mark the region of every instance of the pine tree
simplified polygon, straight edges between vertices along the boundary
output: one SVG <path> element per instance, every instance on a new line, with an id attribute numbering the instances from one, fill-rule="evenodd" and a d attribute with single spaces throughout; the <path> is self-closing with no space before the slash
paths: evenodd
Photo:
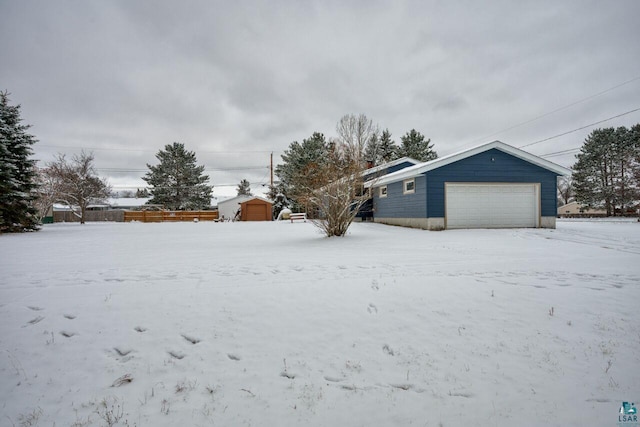
<path id="1" fill-rule="evenodd" d="M 573 166 L 573 184 L 576 201 L 588 207 L 605 208 L 609 217 L 615 213 L 615 169 L 616 165 L 613 154 L 613 149 L 615 142 L 615 129 L 611 128 L 593 130 L 586 139 L 580 151 L 576 156 L 577 161 Z"/>
<path id="2" fill-rule="evenodd" d="M 152 198 L 148 203 L 153 204 L 160 204 L 171 210 L 193 210 L 209 208 L 211 203 L 212 186 L 207 184 L 209 177 L 203 174 L 205 166 L 197 166 L 195 153 L 186 150 L 184 144 L 175 142 L 158 152 L 156 156 L 160 163 L 154 166 L 147 164 L 150 171 L 142 178 L 152 187 L 150 191 Z"/>
<path id="3" fill-rule="evenodd" d="M 615 164 L 614 171 L 616 175 L 614 178 L 614 205 L 619 208 L 622 215 L 638 198 L 638 190 L 634 182 L 633 165 L 635 148 L 630 130 L 625 127 L 618 127 L 615 131 L 612 150 Z"/>
<path id="4" fill-rule="evenodd" d="M 640 192 L 640 124 L 636 124 L 630 128 L 628 134 L 628 138 L 630 142 L 631 148 L 631 152 L 632 160 L 631 164 L 633 180 L 634 185 L 636 190 Z M 640 194 L 636 196 L 640 199 Z"/>
<path id="5" fill-rule="evenodd" d="M 401 137 L 401 144 L 398 157 L 409 157 L 424 162 L 436 159 L 438 157 L 436 152 L 433 149 L 433 144 L 430 144 L 430 139 L 425 140 L 425 136 L 413 129 Z"/>
<path id="6" fill-rule="evenodd" d="M 272 208 L 272 212 L 273 218 L 277 218 L 281 211 L 286 208 L 289 208 L 289 201 L 285 193 L 286 191 L 282 183 L 277 183 L 269 187 L 269 191 L 267 195 L 268 198 L 273 201 Z"/>
<path id="7" fill-rule="evenodd" d="M 311 188 L 314 188 L 314 183 L 317 179 L 318 172 L 326 162 L 330 145 L 326 140 L 323 134 L 318 132 L 314 132 L 311 137 L 303 140 L 302 145 L 296 141 L 291 143 L 289 147 L 281 156 L 283 163 L 276 166 L 275 173 L 278 178 L 284 190 L 284 194 L 291 200 L 295 202 L 301 197 L 307 194 Z M 297 210 L 303 206 L 296 204 L 293 208 Z"/>
<path id="8" fill-rule="evenodd" d="M 33 204 L 36 197 L 36 176 L 35 161 L 28 158 L 33 154 L 31 146 L 36 142 L 35 137 L 25 132 L 31 126 L 21 124 L 20 106 L 9 106 L 8 92 L 0 92 L 0 233 L 38 230 L 37 212 Z"/>
<path id="9" fill-rule="evenodd" d="M 367 142 L 364 154 L 364 157 L 369 166 L 375 166 L 379 164 L 380 152 L 380 141 L 378 135 L 374 133 Z"/>
<path id="10" fill-rule="evenodd" d="M 395 160 L 399 157 L 398 154 L 398 148 L 395 143 L 391 138 L 391 134 L 387 128 L 382 132 L 379 143 L 378 159 L 378 164 L 383 164 Z"/>
<path id="11" fill-rule="evenodd" d="M 136 191 L 135 196 L 135 198 L 146 198 L 150 197 L 150 193 L 148 189 L 144 188 L 140 189 L 139 187 Z"/>
<path id="12" fill-rule="evenodd" d="M 252 194 L 249 181 L 245 179 L 242 179 L 238 185 L 237 190 L 237 195 L 239 196 L 243 195 L 248 196 L 252 196 Z"/>

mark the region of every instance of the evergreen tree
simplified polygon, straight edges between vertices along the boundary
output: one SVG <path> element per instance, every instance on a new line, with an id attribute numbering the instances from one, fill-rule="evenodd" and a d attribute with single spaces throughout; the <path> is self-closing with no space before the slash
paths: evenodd
<path id="1" fill-rule="evenodd" d="M 269 191 L 267 194 L 268 199 L 273 201 L 272 210 L 273 218 L 277 218 L 281 211 L 285 208 L 300 208 L 300 206 L 290 206 L 293 204 L 287 196 L 287 191 L 284 184 L 282 182 L 278 182 L 273 185 L 269 185 Z"/>
<path id="2" fill-rule="evenodd" d="M 277 183 L 274 185 L 269 187 L 269 191 L 267 195 L 268 198 L 273 201 L 272 208 L 272 212 L 273 218 L 277 218 L 281 211 L 285 208 L 289 208 L 290 203 L 285 193 L 286 191 L 282 183 Z"/>
<path id="3" fill-rule="evenodd" d="M 436 159 L 438 157 L 436 152 L 433 149 L 433 144 L 430 144 L 430 139 L 425 140 L 425 136 L 413 129 L 401 137 L 401 145 L 399 149 L 398 157 L 409 157 L 424 162 Z"/>
<path id="4" fill-rule="evenodd" d="M 296 141 L 291 143 L 289 147 L 281 156 L 283 163 L 276 166 L 275 173 L 279 180 L 285 195 L 297 204 L 292 207 L 295 211 L 302 207 L 297 201 L 309 192 L 309 189 L 314 187 L 314 183 L 317 179 L 318 174 L 325 162 L 326 163 L 330 145 L 326 140 L 323 134 L 315 131 L 311 137 L 303 140 L 302 145 Z"/>
<path id="5" fill-rule="evenodd" d="M 640 192 L 640 124 L 636 124 L 630 128 L 628 134 L 628 138 L 630 142 L 631 148 L 631 152 L 632 160 L 631 165 L 634 184 L 636 189 Z M 640 198 L 640 194 L 636 197 Z"/>
<path id="6" fill-rule="evenodd" d="M 638 190 L 633 172 L 634 168 L 634 156 L 636 149 L 633 142 L 631 131 L 625 127 L 618 127 L 615 131 L 613 140 L 612 153 L 614 161 L 613 169 L 616 176 L 614 176 L 614 206 L 620 209 L 621 214 L 624 214 L 628 207 L 632 205 L 638 198 Z"/>
<path id="7" fill-rule="evenodd" d="M 391 134 L 387 128 L 382 133 L 379 141 L 378 162 L 380 164 L 386 163 L 395 160 L 399 158 L 398 153 L 398 148 L 395 143 L 391 138 Z"/>
<path id="8" fill-rule="evenodd" d="M 243 195 L 250 196 L 252 195 L 249 181 L 245 179 L 242 179 L 238 185 L 237 190 L 237 194 L 238 196 Z"/>
<path id="9" fill-rule="evenodd" d="M 148 189 L 144 188 L 140 189 L 139 187 L 136 191 L 135 196 L 135 198 L 145 198 L 150 197 L 150 193 Z"/>
<path id="10" fill-rule="evenodd" d="M 616 164 L 614 160 L 613 151 L 616 135 L 615 128 L 595 129 L 586 139 L 580 151 L 576 156 L 577 161 L 573 166 L 573 184 L 576 201 L 588 207 L 605 208 L 609 217 L 615 213 L 615 188 Z"/>
<path id="11" fill-rule="evenodd" d="M 367 143 L 365 150 L 364 156 L 366 160 L 370 166 L 375 166 L 380 164 L 381 151 L 380 148 L 380 140 L 376 132 L 370 138 Z"/>
<path id="12" fill-rule="evenodd" d="M 193 210 L 209 208 L 211 203 L 212 186 L 207 184 L 209 177 L 203 174 L 205 166 L 197 166 L 195 153 L 186 150 L 184 144 L 175 142 L 171 145 L 167 144 L 164 149 L 159 151 L 156 156 L 160 163 L 154 166 L 147 164 L 150 171 L 142 178 L 152 187 L 150 191 L 152 198 L 148 203 L 152 204 L 160 204 L 171 210 Z"/>
<path id="13" fill-rule="evenodd" d="M 33 154 L 31 146 L 36 142 L 35 138 L 25 131 L 31 126 L 21 124 L 20 107 L 9 105 L 8 92 L 0 92 L 0 233 L 37 230 L 38 225 L 36 208 L 32 205 L 36 197 L 36 176 L 35 161 L 28 158 Z"/>

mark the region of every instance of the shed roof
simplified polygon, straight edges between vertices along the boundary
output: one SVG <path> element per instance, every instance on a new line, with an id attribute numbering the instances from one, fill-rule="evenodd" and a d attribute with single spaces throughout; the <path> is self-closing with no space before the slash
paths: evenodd
<path id="1" fill-rule="evenodd" d="M 483 144 L 433 160 L 415 165 L 395 172 L 365 183 L 365 187 L 379 186 L 418 176 L 424 173 L 492 149 L 497 149 L 560 175 L 571 175 L 571 170 L 507 144 L 500 141 L 494 141 L 492 142 Z"/>
<path id="2" fill-rule="evenodd" d="M 269 199 L 258 196 L 251 196 L 251 197 L 241 202 L 243 204 L 257 199 L 270 204 L 272 204 L 274 203 L 270 200 Z"/>

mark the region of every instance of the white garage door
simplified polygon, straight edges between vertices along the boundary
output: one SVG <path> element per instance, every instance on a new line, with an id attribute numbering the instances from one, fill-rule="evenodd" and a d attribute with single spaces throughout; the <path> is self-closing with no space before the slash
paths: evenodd
<path id="1" fill-rule="evenodd" d="M 445 183 L 446 223 L 447 228 L 500 228 L 537 227 L 539 223 L 539 184 L 489 183 Z"/>

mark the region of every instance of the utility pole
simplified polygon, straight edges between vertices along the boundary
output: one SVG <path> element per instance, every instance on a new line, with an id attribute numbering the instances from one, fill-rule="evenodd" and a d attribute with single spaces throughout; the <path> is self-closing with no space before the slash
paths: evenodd
<path id="1" fill-rule="evenodd" d="M 270 157 L 270 180 L 271 188 L 273 188 L 274 181 L 273 180 L 273 152 L 271 152 Z"/>

